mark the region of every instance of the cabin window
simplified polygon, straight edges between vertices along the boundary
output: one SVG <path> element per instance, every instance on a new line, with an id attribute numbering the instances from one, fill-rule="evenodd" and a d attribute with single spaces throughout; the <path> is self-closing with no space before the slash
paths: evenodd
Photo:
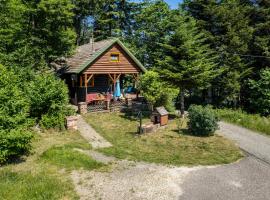
<path id="1" fill-rule="evenodd" d="M 119 62 L 120 60 L 120 54 L 118 53 L 111 53 L 110 60 L 112 62 Z"/>

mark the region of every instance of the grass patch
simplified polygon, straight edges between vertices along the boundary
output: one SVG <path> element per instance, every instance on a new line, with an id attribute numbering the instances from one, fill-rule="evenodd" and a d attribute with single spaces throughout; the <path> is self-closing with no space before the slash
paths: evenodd
<path id="1" fill-rule="evenodd" d="M 60 199 L 77 199 L 76 195 L 70 192 L 73 188 L 69 183 L 62 180 L 56 177 L 50 176 L 45 173 L 41 173 L 33 175 L 30 173 L 17 173 L 7 169 L 0 171 L 0 193 L 1 199 L 9 200 L 22 200 L 29 199 L 27 200 L 33 199 L 37 200 Z"/>
<path id="2" fill-rule="evenodd" d="M 177 130 L 178 124 L 176 119 L 170 122 L 167 128 L 159 131 L 155 133 L 141 136 L 137 136 L 136 133 L 138 122 L 132 118 L 123 114 L 113 113 L 99 113 L 97 114 L 87 114 L 85 117 L 89 124 L 90 124 L 102 135 L 110 142 L 113 144 L 113 147 L 101 149 L 100 151 L 108 155 L 112 155 L 118 158 L 158 163 L 177 165 L 206 165 L 230 163 L 237 160 L 242 157 L 242 155 L 238 148 L 230 141 L 220 136 L 215 135 L 211 137 L 197 137 L 184 134 L 184 132 L 180 131 L 180 135 Z M 144 122 L 149 121 L 148 119 L 144 119 Z"/>
<path id="3" fill-rule="evenodd" d="M 51 162 L 50 163 L 58 166 L 59 167 L 71 170 L 74 169 L 78 169 L 82 168 L 88 170 L 96 169 L 104 165 L 90 158 L 89 156 L 74 149 L 75 148 L 81 147 L 81 145 L 71 144 L 66 144 L 68 145 L 60 146 L 55 146 L 49 149 L 45 152 L 42 154 L 41 158 L 47 162 Z"/>
<path id="4" fill-rule="evenodd" d="M 247 114 L 247 113 L 240 110 L 222 109 L 216 109 L 216 111 L 219 117 L 223 120 L 234 124 L 239 125 L 252 130 L 268 135 L 270 135 L 270 118 L 268 117 L 263 117 L 257 114 Z"/>
<path id="5" fill-rule="evenodd" d="M 75 152 L 74 148 L 85 150 L 92 149 L 88 142 L 83 139 L 77 131 L 73 132 L 69 131 L 65 132 L 58 132 L 51 130 L 44 133 L 36 135 L 32 144 L 33 148 L 29 156 L 23 158 L 15 163 L 11 163 L 7 165 L 0 167 L 0 199 L 13 200 L 36 199 L 34 200 L 60 199 L 71 200 L 79 198 L 75 191 L 74 186 L 70 177 L 70 169 L 74 169 L 81 166 L 86 169 L 90 169 L 100 164 L 92 164 L 96 161 L 94 161 L 86 155 L 79 152 Z M 76 165 L 72 165 L 71 160 Z M 60 170 L 64 168 L 68 170 Z"/>

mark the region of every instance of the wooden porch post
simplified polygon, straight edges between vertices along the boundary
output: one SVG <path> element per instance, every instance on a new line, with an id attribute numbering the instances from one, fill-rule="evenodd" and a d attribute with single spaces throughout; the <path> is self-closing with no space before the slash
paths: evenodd
<path id="1" fill-rule="evenodd" d="M 137 83 L 139 79 L 139 75 L 137 74 L 132 74 L 132 75 L 134 79 L 134 87 L 138 86 L 137 85 Z"/>
<path id="2" fill-rule="evenodd" d="M 85 101 L 87 101 L 88 88 L 87 75 L 88 74 L 84 74 L 84 80 L 85 94 Z"/>
<path id="3" fill-rule="evenodd" d="M 110 74 L 108 74 L 111 79 L 113 82 L 113 94 L 115 91 L 116 83 L 119 78 L 120 78 L 121 74 L 113 74 L 113 76 Z"/>
<path id="4" fill-rule="evenodd" d="M 88 88 L 88 84 L 91 79 L 92 79 L 93 75 L 94 74 L 90 74 L 90 76 L 88 77 L 89 74 L 84 74 L 84 80 L 85 94 L 85 98 L 87 101 Z"/>

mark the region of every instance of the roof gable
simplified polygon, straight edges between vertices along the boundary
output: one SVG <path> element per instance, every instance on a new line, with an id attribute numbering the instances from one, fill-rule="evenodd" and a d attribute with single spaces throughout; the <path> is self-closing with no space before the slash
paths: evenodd
<path id="1" fill-rule="evenodd" d="M 79 47 L 76 54 L 67 60 L 67 64 L 68 66 L 66 74 L 67 73 L 80 73 L 87 69 L 88 68 L 100 57 L 108 50 L 114 45 L 118 44 L 125 52 L 134 62 L 142 72 L 145 72 L 146 70 L 144 66 L 141 63 L 124 45 L 119 39 L 111 39 L 109 40 L 105 40 L 98 42 L 95 43 L 94 47 L 91 47 L 91 44 L 87 44 Z M 94 48 L 94 51 L 90 50 Z"/>

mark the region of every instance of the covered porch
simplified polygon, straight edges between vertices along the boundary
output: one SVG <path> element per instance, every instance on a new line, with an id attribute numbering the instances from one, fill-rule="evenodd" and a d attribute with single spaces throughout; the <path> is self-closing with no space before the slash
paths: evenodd
<path id="1" fill-rule="evenodd" d="M 138 81 L 139 77 L 139 73 L 84 73 L 82 74 L 75 75 L 70 76 L 71 78 L 70 83 L 71 81 L 70 88 L 70 95 L 72 103 L 76 105 L 80 102 L 86 102 L 88 106 L 105 105 L 109 102 L 115 102 L 113 103 L 120 102 L 125 102 L 128 100 L 136 99 L 138 96 L 138 91 L 136 88 Z"/>

